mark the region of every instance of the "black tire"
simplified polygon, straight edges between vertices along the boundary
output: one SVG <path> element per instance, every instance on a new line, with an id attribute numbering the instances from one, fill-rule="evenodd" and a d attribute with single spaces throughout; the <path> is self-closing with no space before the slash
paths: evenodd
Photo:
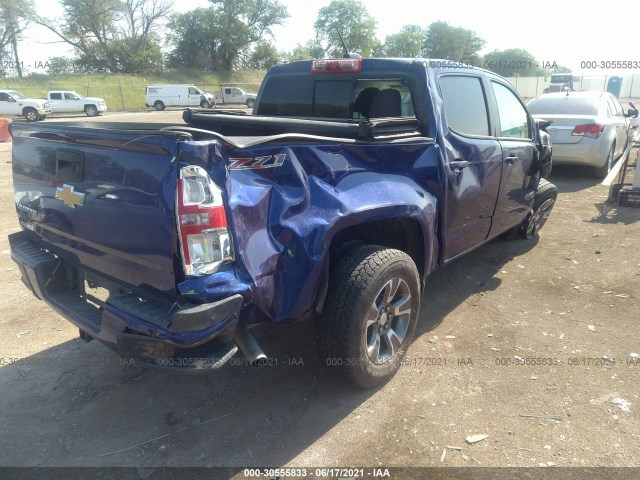
<path id="1" fill-rule="evenodd" d="M 420 306 L 419 274 L 413 260 L 404 252 L 377 246 L 368 245 L 356 248 L 345 255 L 331 272 L 329 290 L 323 314 L 317 321 L 316 336 L 321 357 L 336 378 L 361 388 L 370 388 L 386 383 L 398 370 L 414 335 Z"/>
<path id="2" fill-rule="evenodd" d="M 27 121 L 28 122 L 35 122 L 39 120 L 40 116 L 36 109 L 30 107 L 26 107 L 23 111 L 23 115 Z"/>
<path id="3" fill-rule="evenodd" d="M 253 108 L 255 104 L 255 99 L 248 99 L 246 102 L 246 106 L 249 108 Z"/>
<path id="4" fill-rule="evenodd" d="M 516 230 L 517 236 L 522 239 L 531 239 L 535 237 L 546 222 L 552 210 L 558 195 L 558 191 L 556 186 L 545 179 L 540 179 L 534 202 L 532 207 L 532 211 Z"/>
<path id="5" fill-rule="evenodd" d="M 154 102 L 154 108 L 158 111 L 163 111 L 165 108 L 165 104 L 161 101 L 157 100 L 159 101 Z"/>
<path id="6" fill-rule="evenodd" d="M 210 108 L 210 105 L 208 101 L 203 99 L 200 103 L 200 107 L 203 108 Z"/>
<path id="7" fill-rule="evenodd" d="M 93 117 L 98 115 L 98 111 L 96 106 L 94 105 L 86 105 L 84 109 L 86 115 L 90 117 Z"/>
<path id="8" fill-rule="evenodd" d="M 594 168 L 594 177 L 600 179 L 606 178 L 614 164 L 613 157 L 614 159 L 615 146 L 615 142 L 611 148 L 603 166 Z"/>

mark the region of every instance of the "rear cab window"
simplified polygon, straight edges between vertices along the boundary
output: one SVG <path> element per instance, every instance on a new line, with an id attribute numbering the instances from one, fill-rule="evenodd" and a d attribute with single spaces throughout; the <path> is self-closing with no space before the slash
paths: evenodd
<path id="1" fill-rule="evenodd" d="M 329 78 L 317 75 L 281 75 L 269 78 L 263 90 L 257 113 L 258 115 L 304 117 L 343 120 L 355 120 L 373 118 L 400 117 L 415 117 L 414 100 L 410 89 L 402 78 L 346 78 L 333 76 Z"/>

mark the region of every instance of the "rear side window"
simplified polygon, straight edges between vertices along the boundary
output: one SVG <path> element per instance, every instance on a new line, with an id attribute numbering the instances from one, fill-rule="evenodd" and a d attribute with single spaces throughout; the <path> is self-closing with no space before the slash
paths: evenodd
<path id="1" fill-rule="evenodd" d="M 530 138 L 529 121 L 527 112 L 513 92 L 505 86 L 495 82 L 491 82 L 492 87 L 496 98 L 500 121 L 500 128 L 499 137 L 522 138 Z"/>
<path id="2" fill-rule="evenodd" d="M 490 136 L 487 106 L 480 78 L 471 76 L 446 75 L 439 78 L 440 89 L 444 102 L 444 107 L 449 127 L 453 130 L 462 134 L 482 136 Z"/>
<path id="3" fill-rule="evenodd" d="M 50 99 L 53 100 L 61 100 L 62 98 L 62 94 L 60 93 L 51 93 L 50 95 Z"/>

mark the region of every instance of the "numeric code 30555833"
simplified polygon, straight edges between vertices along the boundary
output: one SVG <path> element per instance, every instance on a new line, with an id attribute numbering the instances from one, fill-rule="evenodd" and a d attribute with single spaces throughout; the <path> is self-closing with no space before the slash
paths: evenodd
<path id="1" fill-rule="evenodd" d="M 579 66 L 583 69 L 636 69 L 640 68 L 640 60 L 588 60 L 586 61 L 581 61 Z"/>

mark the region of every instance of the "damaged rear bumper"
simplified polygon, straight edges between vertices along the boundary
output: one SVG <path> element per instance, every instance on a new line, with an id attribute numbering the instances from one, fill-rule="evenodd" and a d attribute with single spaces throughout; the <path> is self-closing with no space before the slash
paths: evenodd
<path id="1" fill-rule="evenodd" d="M 136 294 L 127 291 L 110 280 L 71 264 L 29 239 L 24 231 L 9 236 L 12 257 L 21 271 L 23 283 L 31 290 L 36 297 L 44 301 L 79 328 L 83 339 L 87 341 L 96 339 L 118 352 L 124 361 L 128 364 L 192 372 L 216 369 L 225 364 L 238 350 L 234 340 L 239 316 L 243 301 L 242 295 L 236 294 L 212 303 L 184 306 L 156 299 L 142 299 Z M 87 280 L 108 290 L 110 294 L 102 303 L 86 293 L 83 284 Z"/>

